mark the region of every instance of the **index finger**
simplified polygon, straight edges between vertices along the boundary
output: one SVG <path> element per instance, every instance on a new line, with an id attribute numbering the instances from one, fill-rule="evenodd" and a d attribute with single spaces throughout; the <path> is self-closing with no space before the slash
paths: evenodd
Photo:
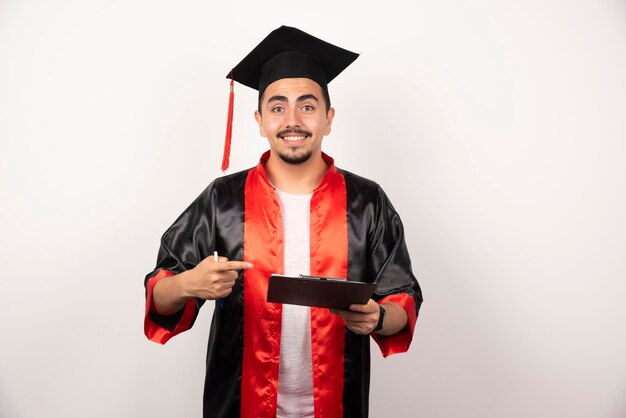
<path id="1" fill-rule="evenodd" d="M 228 261 L 226 262 L 213 263 L 213 268 L 218 271 L 239 270 L 245 270 L 253 268 L 253 264 L 249 262 L 241 261 Z"/>

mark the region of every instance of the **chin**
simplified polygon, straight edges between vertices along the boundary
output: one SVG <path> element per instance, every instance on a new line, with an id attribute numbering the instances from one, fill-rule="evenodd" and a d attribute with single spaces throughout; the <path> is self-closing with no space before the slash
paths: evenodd
<path id="1" fill-rule="evenodd" d="M 304 163 L 309 160 L 312 155 L 312 151 L 308 150 L 300 153 L 287 153 L 279 152 L 278 154 L 282 161 L 287 162 L 285 163 L 296 165 Z"/>

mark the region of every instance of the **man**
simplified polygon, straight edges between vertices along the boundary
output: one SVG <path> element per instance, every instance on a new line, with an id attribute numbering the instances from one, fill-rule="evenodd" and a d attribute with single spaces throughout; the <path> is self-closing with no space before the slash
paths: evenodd
<path id="1" fill-rule="evenodd" d="M 270 34 L 228 76 L 259 91 L 259 106 L 254 115 L 270 147 L 255 168 L 216 179 L 163 235 L 156 269 L 146 277 L 146 305 L 145 332 L 149 339 L 162 343 L 191 327 L 204 300 L 216 300 L 208 347 L 204 402 L 204 417 L 359 417 L 368 415 L 370 335 L 378 343 L 384 356 L 408 350 L 422 297 L 421 291 L 412 272 L 399 217 L 378 184 L 336 168 L 331 158 L 321 152 L 322 138 L 330 133 L 335 111 L 330 105 L 327 84 L 359 56 L 284 25 Z M 273 273 L 292 275 L 307 274 L 378 283 L 377 290 L 367 304 L 350 306 L 350 311 L 267 303 L 268 277 Z M 222 255 L 216 263 L 214 251 Z"/>

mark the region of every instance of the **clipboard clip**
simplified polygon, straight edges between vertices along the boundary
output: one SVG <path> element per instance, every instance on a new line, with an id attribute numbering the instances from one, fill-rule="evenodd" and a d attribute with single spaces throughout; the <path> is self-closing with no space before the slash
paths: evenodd
<path id="1" fill-rule="evenodd" d="M 329 278 L 324 277 L 299 274 L 300 279 L 301 278 L 314 279 L 322 280 L 326 280 Z"/>
<path id="2" fill-rule="evenodd" d="M 331 280 L 332 281 L 339 281 L 344 282 L 349 280 L 346 278 L 325 277 L 323 276 L 313 276 L 309 275 L 299 274 L 298 278 L 311 279 L 315 279 L 325 281 Z"/>

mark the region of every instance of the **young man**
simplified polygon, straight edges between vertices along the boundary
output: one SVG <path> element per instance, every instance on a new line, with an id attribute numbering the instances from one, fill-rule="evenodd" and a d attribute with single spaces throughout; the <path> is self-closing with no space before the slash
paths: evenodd
<path id="1" fill-rule="evenodd" d="M 339 169 L 321 149 L 323 137 L 329 134 L 335 112 L 331 106 L 326 84 L 359 56 L 284 25 L 270 34 L 231 73 L 231 78 L 259 90 L 259 107 L 254 116 L 270 147 L 255 168 L 216 179 L 163 235 L 156 269 L 146 277 L 146 305 L 145 332 L 149 339 L 162 343 L 191 327 L 204 300 L 217 300 L 209 340 L 204 398 L 204 417 L 366 417 L 368 412 L 370 335 L 378 343 L 384 356 L 408 350 L 422 297 L 421 290 L 412 272 L 401 221 L 381 188 L 375 183 Z M 367 304 L 350 306 L 350 311 L 267 303 L 268 277 L 273 273 L 338 277 L 379 284 L 375 293 Z M 222 255 L 216 263 L 213 251 Z"/>

